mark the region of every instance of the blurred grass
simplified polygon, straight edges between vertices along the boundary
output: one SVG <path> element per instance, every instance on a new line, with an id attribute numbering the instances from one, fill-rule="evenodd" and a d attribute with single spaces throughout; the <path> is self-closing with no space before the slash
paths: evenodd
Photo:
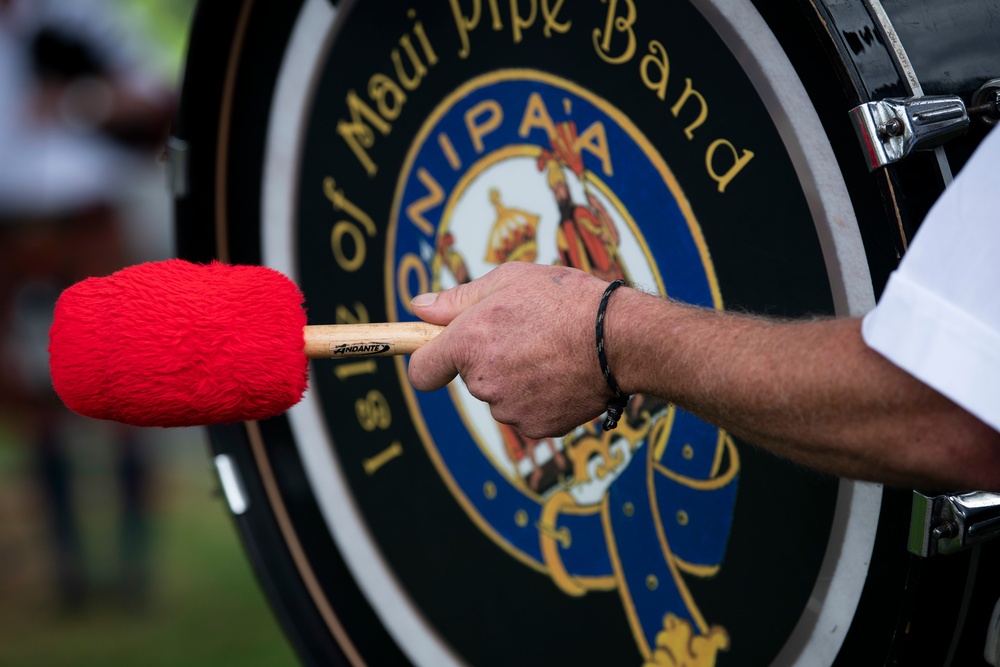
<path id="1" fill-rule="evenodd" d="M 156 501 L 150 516 L 152 581 L 149 600 L 138 609 L 117 595 L 114 570 L 117 553 L 116 518 L 113 507 L 114 483 L 101 468 L 99 455 L 89 466 L 76 465 L 82 478 L 77 495 L 92 590 L 84 607 L 69 612 L 60 610 L 54 591 L 43 514 L 29 475 L 29 458 L 24 448 L 15 445 L 9 433 L 0 440 L 0 665 L 34 667 L 166 665 L 214 666 L 295 665 L 298 661 L 280 630 L 254 578 L 223 499 L 218 495 L 204 441 L 171 442 L 169 457 L 159 443 L 154 444 L 156 460 Z"/>

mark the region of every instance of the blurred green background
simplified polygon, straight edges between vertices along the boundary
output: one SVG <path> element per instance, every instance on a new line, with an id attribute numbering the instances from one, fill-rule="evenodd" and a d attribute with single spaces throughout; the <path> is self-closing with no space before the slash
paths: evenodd
<path id="1" fill-rule="evenodd" d="M 70 456 L 75 474 L 74 502 L 81 531 L 87 574 L 87 593 L 78 606 L 68 610 L 60 604 L 54 584 L 54 558 L 43 506 L 30 469 L 33 459 L 15 434 L 5 431 L 0 438 L 0 666 L 23 666 L 242 665 L 291 665 L 298 664 L 256 583 L 216 483 L 202 429 L 156 434 L 143 444 L 152 461 L 152 502 L 147 516 L 150 532 L 148 597 L 137 601 L 121 588 L 118 539 L 119 519 L 111 448 L 98 440 L 79 443 Z"/>
<path id="2" fill-rule="evenodd" d="M 62 433 L 61 462 L 71 482 L 68 486 L 82 564 L 70 596 L 58 586 L 59 556 L 47 490 L 39 472 L 38 433 L 17 403 L 0 401 L 0 666 L 229 665 L 293 665 L 298 663 L 256 582 L 214 475 L 206 434 L 203 429 L 139 430 L 128 435 L 142 466 L 141 540 L 129 536 L 123 520 L 120 432 L 95 422 L 62 414 L 55 432 Z M 109 5 L 136 42 L 142 45 L 147 66 L 165 87 L 177 91 L 194 0 L 109 0 Z M 124 197 L 122 220 L 138 242 L 129 259 L 159 259 L 173 254 L 170 208 L 162 162 L 151 151 L 149 174 Z M 13 216 L 6 229 L 35 229 L 33 220 Z M 0 319 L 10 329 L 13 319 Z"/>

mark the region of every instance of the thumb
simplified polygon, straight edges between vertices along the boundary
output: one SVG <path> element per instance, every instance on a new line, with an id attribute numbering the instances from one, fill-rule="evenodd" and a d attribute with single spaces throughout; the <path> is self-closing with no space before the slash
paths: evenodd
<path id="1" fill-rule="evenodd" d="M 476 280 L 436 293 L 424 293 L 413 298 L 410 304 L 415 314 L 425 321 L 434 324 L 447 325 L 465 310 L 481 300 L 485 295 L 482 290 L 480 281 Z"/>

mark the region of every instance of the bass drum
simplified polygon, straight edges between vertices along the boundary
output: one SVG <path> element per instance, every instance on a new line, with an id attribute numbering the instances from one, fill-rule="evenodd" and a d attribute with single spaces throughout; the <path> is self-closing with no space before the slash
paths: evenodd
<path id="1" fill-rule="evenodd" d="M 289 274 L 303 289 L 311 323 L 412 320 L 411 296 L 465 282 L 508 260 L 559 263 L 631 280 L 644 288 L 704 306 L 785 316 L 860 315 L 870 309 L 930 204 L 986 132 L 977 126 L 945 147 L 869 173 L 847 111 L 873 99 L 947 92 L 968 100 L 1000 60 L 997 4 L 837 0 L 791 3 L 724 1 L 413 0 L 409 3 L 218 0 L 200 4 L 196 15 L 172 154 L 179 253 L 190 260 L 266 264 Z M 312 362 L 309 393 L 290 412 L 266 421 L 211 428 L 212 444 L 227 496 L 262 585 L 304 663 L 322 665 L 792 665 L 981 664 L 991 611 L 1000 594 L 996 575 L 979 567 L 995 544 L 926 560 L 907 552 L 912 492 L 833 478 L 787 464 L 653 397 L 639 397 L 616 432 L 585 424 L 563 438 L 532 441 L 496 424 L 458 381 L 440 392 L 418 393 L 406 381 L 406 357 Z"/>

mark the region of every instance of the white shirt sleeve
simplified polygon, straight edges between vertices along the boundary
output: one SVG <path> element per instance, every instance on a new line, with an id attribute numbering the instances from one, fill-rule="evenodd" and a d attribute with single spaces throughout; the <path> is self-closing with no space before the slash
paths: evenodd
<path id="1" fill-rule="evenodd" d="M 897 270 L 893 273 L 877 306 L 863 319 L 862 332 L 865 342 L 900 367 L 954 401 L 996 429 L 1000 431 L 1000 129 L 990 132 L 961 172 L 929 212 Z"/>

